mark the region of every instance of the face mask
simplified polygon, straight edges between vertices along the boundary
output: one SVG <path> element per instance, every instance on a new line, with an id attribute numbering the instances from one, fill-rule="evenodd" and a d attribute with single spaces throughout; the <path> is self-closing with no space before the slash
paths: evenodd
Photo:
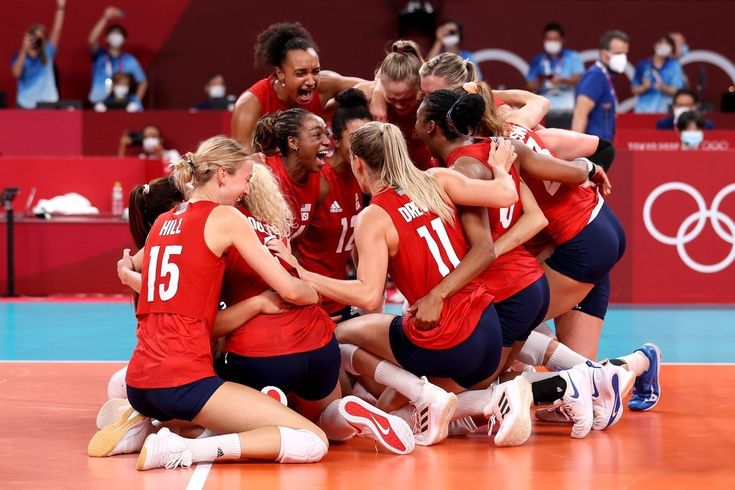
<path id="1" fill-rule="evenodd" d="M 686 112 L 692 111 L 695 109 L 691 107 L 674 107 L 673 110 L 674 119 L 674 123 L 676 123 L 681 115 Z"/>
<path id="2" fill-rule="evenodd" d="M 667 57 L 671 55 L 672 51 L 672 49 L 670 45 L 666 43 L 661 43 L 656 45 L 655 50 L 655 54 L 658 56 L 663 57 Z"/>
<path id="3" fill-rule="evenodd" d="M 115 48 L 119 48 L 123 45 L 125 38 L 121 33 L 117 32 L 111 32 L 107 37 L 107 41 L 110 47 Z"/>
<path id="4" fill-rule="evenodd" d="M 224 97 L 226 93 L 226 89 L 224 85 L 220 84 L 214 84 L 216 85 L 211 85 L 208 89 L 208 93 L 210 98 L 220 98 Z"/>
<path id="5" fill-rule="evenodd" d="M 679 57 L 682 57 L 689 53 L 689 48 L 688 44 L 684 44 L 681 48 L 679 53 Z"/>
<path id="6" fill-rule="evenodd" d="M 451 34 L 446 36 L 442 39 L 442 43 L 445 47 L 449 48 L 454 47 L 458 45 L 460 41 L 460 39 L 459 35 L 455 34 Z"/>
<path id="7" fill-rule="evenodd" d="M 143 139 L 143 148 L 145 152 L 151 153 L 155 151 L 160 145 L 160 139 L 155 137 L 147 137 Z"/>
<path id="8" fill-rule="evenodd" d="M 562 43 L 559 41 L 544 41 L 544 48 L 545 52 L 552 56 L 560 53 L 562 49 Z"/>
<path id="9" fill-rule="evenodd" d="M 113 88 L 113 93 L 115 97 L 115 98 L 120 99 L 126 98 L 129 92 L 129 86 L 125 85 L 114 85 Z"/>
<path id="10" fill-rule="evenodd" d="M 687 130 L 681 132 L 680 136 L 682 145 L 689 148 L 698 148 L 701 144 L 703 140 L 703 132 L 699 130 Z"/>
<path id="11" fill-rule="evenodd" d="M 627 55 L 623 53 L 615 54 L 610 56 L 609 66 L 611 71 L 618 73 L 623 73 L 627 65 Z"/>

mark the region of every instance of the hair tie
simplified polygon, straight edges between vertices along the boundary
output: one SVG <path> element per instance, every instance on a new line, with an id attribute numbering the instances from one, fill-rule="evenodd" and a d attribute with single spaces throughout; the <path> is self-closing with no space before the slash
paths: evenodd
<path id="1" fill-rule="evenodd" d="M 193 172 L 196 172 L 196 168 L 193 160 L 191 156 L 189 155 L 187 155 L 186 160 L 188 164 L 191 168 Z"/>
<path id="2" fill-rule="evenodd" d="M 446 121 L 448 128 L 455 133 L 459 135 L 468 136 L 472 136 L 476 134 L 479 128 L 479 122 L 473 131 L 466 133 L 459 130 L 456 126 L 451 116 L 454 109 L 462 99 L 463 96 L 460 96 L 451 107 L 447 113 L 446 117 Z"/>
<path id="3" fill-rule="evenodd" d="M 144 184 L 143 187 L 143 194 L 146 195 L 149 193 L 150 189 L 150 188 L 149 184 Z"/>

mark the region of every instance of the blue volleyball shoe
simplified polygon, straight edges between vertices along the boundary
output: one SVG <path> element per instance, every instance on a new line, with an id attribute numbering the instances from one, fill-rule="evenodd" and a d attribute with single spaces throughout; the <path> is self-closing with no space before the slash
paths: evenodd
<path id="1" fill-rule="evenodd" d="M 637 377 L 634 384 L 632 396 L 628 403 L 629 409 L 635 411 L 646 411 L 650 410 L 656 406 L 660 400 L 661 392 L 659 377 L 662 354 L 660 348 L 656 345 L 652 343 L 647 343 L 637 350 L 643 353 L 649 360 L 649 367 L 644 373 Z"/>

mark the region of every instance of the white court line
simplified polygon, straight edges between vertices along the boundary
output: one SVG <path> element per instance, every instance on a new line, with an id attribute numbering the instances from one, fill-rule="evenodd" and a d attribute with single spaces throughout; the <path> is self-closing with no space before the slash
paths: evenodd
<path id="1" fill-rule="evenodd" d="M 198 463 L 192 475 L 186 488 L 186 490 L 202 490 L 205 484 L 212 465 L 212 463 Z"/>

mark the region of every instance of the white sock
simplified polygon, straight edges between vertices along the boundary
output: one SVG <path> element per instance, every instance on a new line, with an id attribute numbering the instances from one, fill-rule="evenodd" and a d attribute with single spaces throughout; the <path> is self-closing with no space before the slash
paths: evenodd
<path id="1" fill-rule="evenodd" d="M 352 359 L 354 354 L 358 348 L 358 346 L 351 344 L 340 344 L 339 346 L 341 355 L 342 367 L 349 373 L 355 375 L 361 374 L 356 371 L 352 363 Z"/>
<path id="2" fill-rule="evenodd" d="M 339 411 L 340 399 L 331 402 L 322 412 L 318 420 L 317 424 L 325 433 L 328 439 L 332 441 L 344 441 L 353 437 L 357 433 L 356 429 L 346 421 Z"/>
<path id="3" fill-rule="evenodd" d="M 239 460 L 241 456 L 240 440 L 238 434 L 228 434 L 197 439 L 184 439 L 186 446 L 192 453 L 192 462 L 212 462 L 220 460 Z"/>
<path id="4" fill-rule="evenodd" d="M 409 372 L 387 361 L 381 361 L 376 368 L 374 379 L 379 383 L 393 388 L 412 402 L 416 401 L 420 395 L 423 382 L 420 378 Z"/>
<path id="5" fill-rule="evenodd" d="M 517 360 L 532 366 L 538 366 L 543 365 L 543 360 L 546 350 L 553 339 L 550 337 L 534 330 L 524 344 L 522 348 L 518 353 Z"/>
<path id="6" fill-rule="evenodd" d="M 455 413 L 452 419 L 459 419 L 467 416 L 482 415 L 484 407 L 490 402 L 493 392 L 493 388 L 492 387 L 482 390 L 473 390 L 462 392 L 457 395 L 457 401 Z"/>
<path id="7" fill-rule="evenodd" d="M 650 361 L 641 351 L 636 351 L 631 354 L 623 356 L 616 358 L 626 363 L 628 370 L 634 373 L 637 377 L 643 374 L 650 366 Z"/>
<path id="8" fill-rule="evenodd" d="M 554 351 L 545 365 L 549 370 L 556 371 L 570 369 L 579 364 L 585 363 L 588 359 L 574 351 L 562 343 L 558 343 L 557 347 Z"/>

